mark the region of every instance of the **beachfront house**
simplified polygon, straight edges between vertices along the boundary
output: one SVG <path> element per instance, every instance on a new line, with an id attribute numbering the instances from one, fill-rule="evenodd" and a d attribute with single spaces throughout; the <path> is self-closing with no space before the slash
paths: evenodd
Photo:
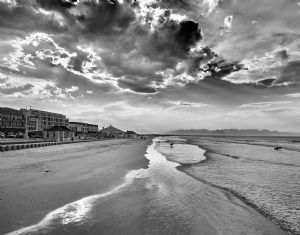
<path id="1" fill-rule="evenodd" d="M 129 131 L 127 130 L 126 134 L 125 132 L 126 138 L 138 138 L 138 134 L 133 131 Z"/>
<path id="2" fill-rule="evenodd" d="M 61 141 L 70 140 L 74 140 L 74 131 L 70 130 L 68 127 L 64 126 L 54 126 L 48 129 L 43 131 L 43 138 L 48 140 Z"/>
<path id="3" fill-rule="evenodd" d="M 110 126 L 105 128 L 103 126 L 103 128 L 100 132 L 101 136 L 105 137 L 106 138 L 125 138 L 126 136 L 125 132 L 119 129 L 114 127 L 111 124 Z"/>

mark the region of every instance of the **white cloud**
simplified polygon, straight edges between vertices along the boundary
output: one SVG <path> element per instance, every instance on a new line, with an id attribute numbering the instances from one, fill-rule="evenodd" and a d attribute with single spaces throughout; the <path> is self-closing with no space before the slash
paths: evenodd
<path id="1" fill-rule="evenodd" d="M 214 9 L 218 6 L 219 0 L 204 0 L 204 4 L 206 4 L 208 8 L 208 14 L 212 13 Z"/>
<path id="2" fill-rule="evenodd" d="M 241 108 L 261 108 L 268 107 L 276 105 L 288 104 L 292 102 L 290 101 L 275 101 L 271 102 L 264 102 L 254 103 L 244 104 L 238 107 Z"/>
<path id="3" fill-rule="evenodd" d="M 164 71 L 160 71 L 156 72 L 157 75 L 161 75 L 163 78 L 162 82 L 152 84 L 153 88 L 165 88 L 169 86 L 184 86 L 189 83 L 196 83 L 204 79 L 205 77 L 210 75 L 209 71 L 205 72 L 200 70 L 195 74 L 191 75 L 186 72 L 185 73 L 186 68 L 184 63 L 178 63 L 175 69 L 168 69 Z M 203 68 L 203 66 L 200 67 Z"/>
<path id="4" fill-rule="evenodd" d="M 210 105 L 203 103 L 188 102 L 182 101 L 168 101 L 168 103 L 172 104 L 172 105 L 184 107 L 191 108 L 199 108 L 206 107 L 210 106 Z"/>
<path id="5" fill-rule="evenodd" d="M 28 67 L 35 70 L 35 65 L 34 61 L 36 58 L 43 60 L 48 58 L 52 64 L 56 65 L 60 65 L 66 68 L 70 61 L 71 57 L 76 56 L 76 53 L 70 53 L 66 50 L 55 43 L 55 41 L 50 37 L 52 36 L 45 33 L 33 33 L 23 38 L 25 39 L 18 38 L 12 41 L 11 42 L 15 49 L 15 51 L 9 54 L 9 55 L 5 60 L 6 64 L 5 65 L 9 68 L 13 70 L 19 71 L 21 66 Z"/>
<path id="6" fill-rule="evenodd" d="M 74 100 L 75 98 L 72 93 L 73 92 L 79 89 L 77 86 L 71 86 L 70 88 L 60 89 L 54 81 L 46 81 L 48 80 L 30 78 L 19 76 L 4 76 L 0 74 L 0 79 L 3 80 L 0 84 L 0 93 L 4 94 L 8 97 L 23 97 L 27 99 L 31 98 L 37 100 L 53 102 L 57 102 L 63 100 L 67 101 L 68 100 Z"/>
<path id="7" fill-rule="evenodd" d="M 186 16 L 178 13 L 174 13 L 171 9 L 167 9 L 159 7 L 153 7 L 153 5 L 159 1 L 156 0 L 140 0 L 139 3 L 139 8 L 136 8 L 135 11 L 137 17 L 137 21 L 145 25 L 149 23 L 149 20 L 151 16 L 150 27 L 152 31 L 159 25 L 160 25 L 160 18 L 164 15 L 166 10 L 170 10 L 170 19 L 171 19 L 177 22 L 180 22 L 187 18 Z"/>
<path id="8" fill-rule="evenodd" d="M 68 92 L 74 92 L 80 89 L 78 88 L 80 87 L 74 86 L 70 87 L 72 88 L 65 88 L 65 91 Z"/>
<path id="9" fill-rule="evenodd" d="M 300 93 L 293 93 L 289 94 L 286 94 L 286 96 L 293 98 L 300 98 Z"/>
<path id="10" fill-rule="evenodd" d="M 224 22 L 224 27 L 227 32 L 229 32 L 230 31 L 232 27 L 233 17 L 232 15 L 225 17 Z"/>
<path id="11" fill-rule="evenodd" d="M 9 7 L 15 7 L 17 5 L 16 0 L 0 0 L 0 2 L 8 4 Z"/>
<path id="12" fill-rule="evenodd" d="M 223 77 L 222 80 L 228 81 L 232 83 L 238 84 L 249 83 L 257 83 L 263 80 L 270 79 L 278 79 L 279 75 L 279 71 L 281 67 L 285 65 L 288 62 L 282 60 L 278 58 L 278 53 L 285 48 L 283 48 L 280 46 L 275 49 L 271 51 L 265 53 L 261 55 L 256 55 L 250 58 L 244 58 L 240 63 L 248 70 L 242 70 L 232 73 L 227 76 Z"/>
<path id="13" fill-rule="evenodd" d="M 81 76 L 95 83 L 102 84 L 109 84 L 119 90 L 123 88 L 118 87 L 118 79 L 108 72 L 106 68 L 102 62 L 100 57 L 96 54 L 94 49 L 90 47 L 86 48 L 78 46 L 77 49 L 87 54 L 86 60 L 82 63 L 81 67 L 82 71 L 74 70 L 72 63 L 72 59 L 77 57 L 77 52 L 70 52 L 56 43 L 50 34 L 42 33 L 34 33 L 27 36 L 23 39 L 19 38 L 11 42 L 15 49 L 15 51 L 11 53 L 6 57 L 4 59 L 4 66 L 16 71 L 22 70 L 21 66 L 36 70 L 36 59 L 43 60 L 49 60 L 53 65 L 60 66 L 66 70 L 76 75 Z"/>

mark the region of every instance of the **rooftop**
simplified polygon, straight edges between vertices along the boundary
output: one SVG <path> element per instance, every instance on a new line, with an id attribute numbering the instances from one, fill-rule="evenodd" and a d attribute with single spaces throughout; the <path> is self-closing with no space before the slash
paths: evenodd
<path id="1" fill-rule="evenodd" d="M 91 124 L 82 122 L 69 122 L 69 124 L 82 125 L 88 126 L 92 126 L 96 127 L 97 126 L 98 128 L 98 125 L 95 124 Z"/>
<path id="2" fill-rule="evenodd" d="M 0 113 L 8 114 L 19 115 L 23 115 L 23 113 L 21 111 L 14 109 L 6 107 L 0 107 Z"/>
<path id="3" fill-rule="evenodd" d="M 64 126 L 54 126 L 50 128 L 46 131 L 71 131 L 68 127 Z"/>
<path id="4" fill-rule="evenodd" d="M 126 133 L 129 134 L 137 134 L 133 131 L 128 131 L 128 129 Z"/>
<path id="5" fill-rule="evenodd" d="M 110 125 L 110 126 L 105 128 L 101 130 L 101 132 L 106 133 L 125 133 L 123 131 Z"/>
<path id="6" fill-rule="evenodd" d="M 87 123 L 79 122 L 69 122 L 69 124 L 82 125 L 89 125 Z"/>
<path id="7" fill-rule="evenodd" d="M 29 111 L 37 113 L 42 113 L 46 114 L 55 115 L 66 117 L 66 115 L 58 113 L 52 112 L 41 110 L 31 109 L 32 108 L 28 109 L 21 109 L 19 110 L 23 112 L 25 111 Z"/>

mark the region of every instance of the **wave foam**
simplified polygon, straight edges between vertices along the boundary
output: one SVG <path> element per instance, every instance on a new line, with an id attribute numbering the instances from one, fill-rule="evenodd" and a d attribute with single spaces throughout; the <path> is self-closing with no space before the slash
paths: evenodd
<path id="1" fill-rule="evenodd" d="M 113 189 L 105 193 L 89 196 L 76 201 L 72 202 L 52 211 L 45 216 L 39 223 L 26 227 L 16 230 L 6 234 L 7 235 L 18 235 L 35 232 L 43 228 L 49 227 L 53 223 L 57 224 L 58 223 L 64 225 L 72 223 L 78 223 L 82 222 L 87 215 L 92 209 L 93 205 L 100 199 L 116 193 L 120 190 L 124 188 L 133 181 L 133 179 L 139 176 L 141 170 L 134 170 L 130 172 L 125 176 L 125 182 Z"/>

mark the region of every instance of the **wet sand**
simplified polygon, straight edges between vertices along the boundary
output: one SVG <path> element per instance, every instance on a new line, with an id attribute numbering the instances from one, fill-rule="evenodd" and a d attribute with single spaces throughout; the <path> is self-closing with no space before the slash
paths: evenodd
<path id="1" fill-rule="evenodd" d="M 0 153 L 0 235 L 35 223 L 42 219 L 48 212 L 78 199 L 97 193 L 105 192 L 122 183 L 124 176 L 130 171 L 135 169 L 146 168 L 148 164 L 148 160 L 144 157 L 146 146 L 151 142 L 148 140 L 107 140 L 94 142 L 55 146 Z"/>

